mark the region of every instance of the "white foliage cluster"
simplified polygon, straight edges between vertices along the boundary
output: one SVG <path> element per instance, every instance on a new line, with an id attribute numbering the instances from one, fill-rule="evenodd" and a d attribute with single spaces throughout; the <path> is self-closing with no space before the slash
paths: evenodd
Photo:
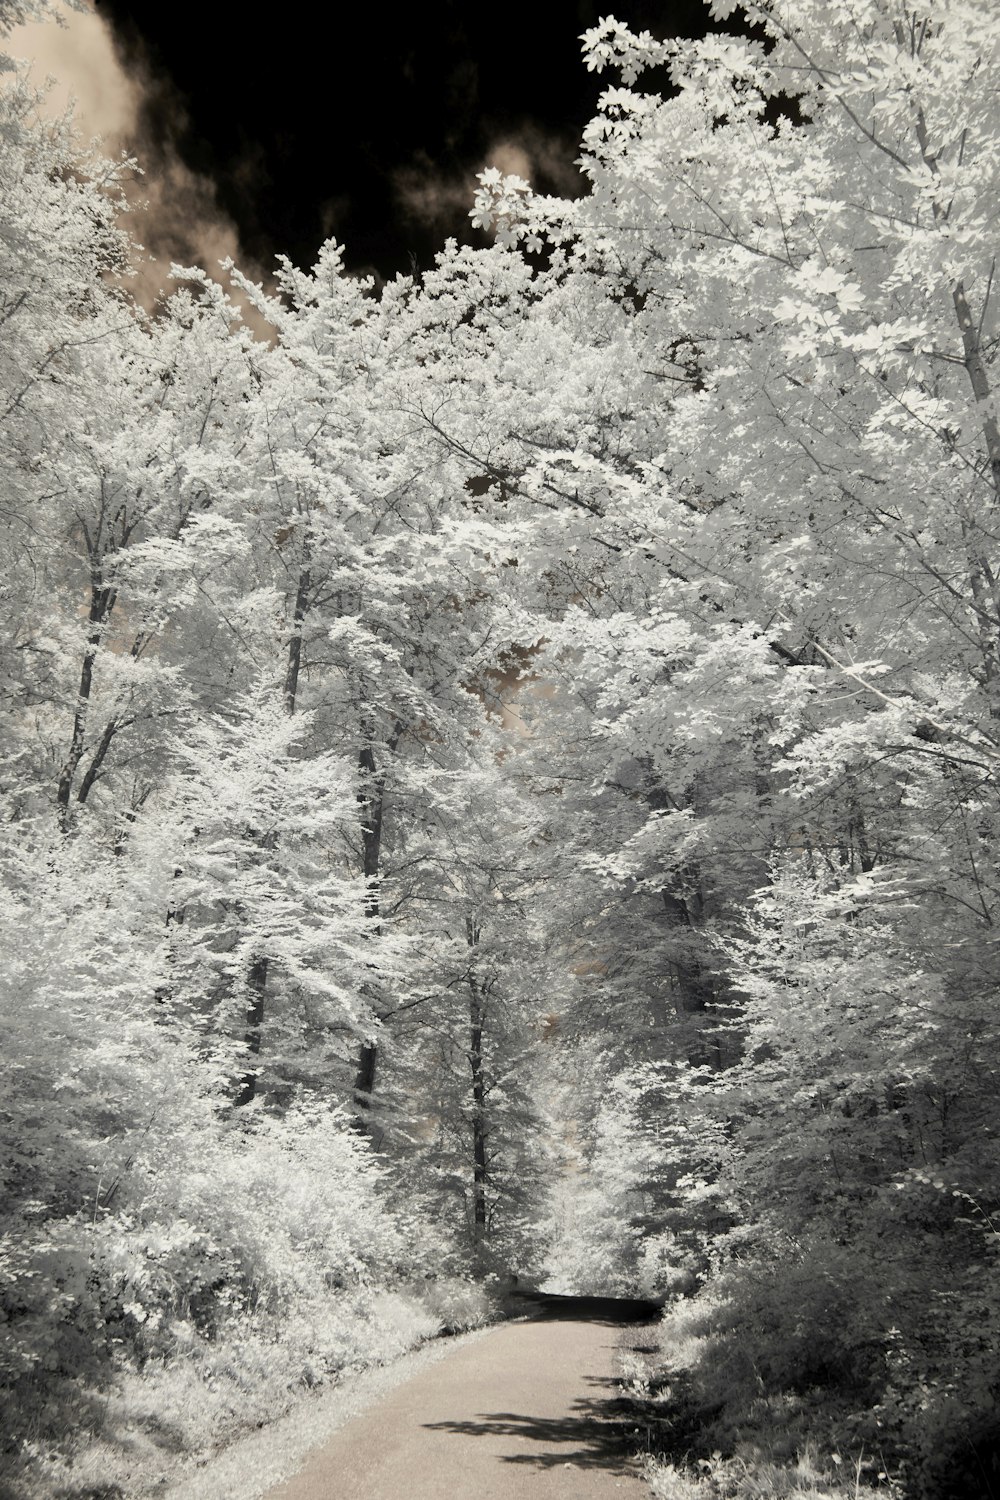
<path id="1" fill-rule="evenodd" d="M 863 1446 L 885 1434 L 917 1495 L 935 1495 L 935 1451 L 987 1453 L 998 1371 L 982 1334 L 997 1306 L 995 1050 L 1000 629 L 996 265 L 1000 126 L 994 86 L 1000 27 L 987 0 L 911 9 L 893 0 L 772 0 L 746 9 L 762 32 L 664 44 L 608 18 L 584 37 L 588 67 L 618 72 L 583 140 L 587 195 L 573 203 L 536 196 L 523 180 L 485 173 L 472 215 L 498 239 L 485 251 L 447 244 L 431 272 L 383 288 L 349 277 L 333 242 L 307 273 L 282 262 L 276 296 L 232 274 L 276 338 L 255 344 L 226 294 L 200 272 L 150 321 L 108 279 L 124 265 L 112 169 L 80 160 L 65 127 L 42 127 L 16 78 L 2 97 L 0 354 L 3 740 L 0 914 L 6 946 L 5 1122 L 12 1133 L 2 1271 L 12 1443 L 40 1407 L 49 1426 L 123 1367 L 216 1356 L 236 1328 L 315 1374 L 355 1362 L 367 1327 L 380 1348 L 427 1325 L 406 1288 L 433 1265 L 535 1265 L 544 1240 L 555 1279 L 580 1289 L 696 1289 L 705 1342 L 684 1387 L 723 1446 L 764 1403 L 794 1413 L 789 1441 L 810 1434 L 820 1391 Z M 649 68 L 667 68 L 671 97 L 641 90 Z M 517 735 L 490 723 L 517 697 Z"/>

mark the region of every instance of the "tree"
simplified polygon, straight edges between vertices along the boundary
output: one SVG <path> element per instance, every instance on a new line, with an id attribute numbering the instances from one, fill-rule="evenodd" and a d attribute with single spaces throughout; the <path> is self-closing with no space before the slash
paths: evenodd
<path id="1" fill-rule="evenodd" d="M 490 651 L 489 537 L 468 521 L 464 495 L 465 466 L 419 439 L 408 404 L 430 380 L 450 333 L 434 297 L 402 278 L 376 298 L 370 284 L 345 275 L 340 248 L 330 241 L 308 275 L 283 264 L 280 297 L 270 298 L 237 276 L 238 284 L 279 332 L 280 344 L 257 358 L 260 381 L 248 461 L 259 482 L 251 537 L 258 577 L 279 602 L 287 658 L 283 699 L 289 713 L 304 705 L 314 717 L 316 745 L 335 746 L 355 763 L 355 828 L 344 849 L 357 875 L 364 918 L 386 956 L 385 973 L 373 955 L 366 978 L 371 1033 L 361 1039 L 355 1088 L 360 1120 L 378 1130 L 372 1109 L 382 1024 L 407 998 L 392 960 L 408 881 L 393 891 L 392 857 L 415 800 L 435 792 L 438 749 L 476 715 L 476 701 L 469 690 Z"/>
<path id="2" fill-rule="evenodd" d="M 282 262 L 275 296 L 233 277 L 275 332 L 270 346 L 249 338 L 229 297 L 199 272 L 150 320 L 107 283 L 128 249 L 116 226 L 117 174 L 77 155 L 65 126 L 41 127 L 19 82 L 0 101 L 3 458 L 4 776 L 11 817 L 0 840 L 0 907 L 13 1005 L 4 1105 L 17 1144 L 4 1187 L 8 1386 L 17 1423 L 44 1390 L 73 1405 L 73 1362 L 99 1384 L 123 1362 L 161 1359 L 183 1326 L 203 1345 L 289 1326 L 287 1357 L 337 1367 L 374 1311 L 366 1289 L 407 1275 L 413 1212 L 431 1224 L 437 1264 L 542 1266 L 577 1289 L 686 1289 L 709 1337 L 683 1386 L 712 1445 L 732 1451 L 769 1403 L 824 1440 L 819 1405 L 870 1448 L 877 1419 L 919 1496 L 942 1484 L 935 1451 L 988 1458 L 997 1369 L 982 1332 L 996 1308 L 996 913 L 999 438 L 993 407 L 998 116 L 991 81 L 1000 30 L 982 0 L 919 11 L 892 0 L 777 0 L 747 8 L 743 35 L 661 43 L 607 19 L 585 37 L 588 66 L 620 70 L 584 140 L 588 196 L 563 203 L 489 171 L 474 213 L 499 231 L 487 251 L 446 246 L 432 270 L 381 289 L 348 276 L 332 241 L 307 273 Z M 667 98 L 634 86 L 654 66 L 670 79 Z"/>
<path id="3" fill-rule="evenodd" d="M 1000 40 L 993 13 L 982 4 L 922 10 L 877 0 L 860 7 L 776 2 L 745 7 L 759 35 L 660 43 L 607 19 L 585 37 L 588 66 L 622 71 L 585 136 L 590 195 L 573 204 L 534 197 L 523 182 L 486 174 L 477 211 L 509 247 L 547 245 L 552 266 L 580 296 L 604 295 L 627 324 L 631 358 L 616 373 L 620 417 L 588 523 L 591 546 L 631 548 L 617 587 L 591 583 L 563 631 L 546 619 L 547 667 L 581 690 L 598 738 L 617 750 L 589 798 L 618 794 L 626 818 L 595 863 L 603 891 L 664 892 L 667 918 L 690 928 L 675 971 L 724 1002 L 730 1082 L 702 1088 L 694 1113 L 703 1143 L 728 1134 L 726 1149 L 684 1148 L 670 1119 L 668 1206 L 703 1222 L 705 1252 L 741 1255 L 759 1231 L 787 1274 L 849 1282 L 860 1255 L 893 1305 L 908 1304 L 906 1347 L 935 1388 L 933 1438 L 945 1451 L 978 1425 L 991 1374 L 963 1291 L 960 1335 L 947 1356 L 939 1338 L 948 1277 L 870 1253 L 897 1220 L 899 1194 L 976 1282 L 985 1269 L 983 1235 L 966 1232 L 967 1193 L 988 1215 L 995 1200 L 994 1124 L 977 1063 L 959 1084 L 954 1059 L 989 1034 L 995 878 L 996 442 L 992 403 L 998 113 L 987 80 Z M 737 1310 L 721 1348 L 748 1338 L 775 1388 L 817 1379 L 817 1368 L 754 1322 L 786 1294 L 758 1261 L 724 1282 Z M 877 1296 L 860 1310 L 822 1376 L 832 1387 L 865 1370 L 869 1403 L 890 1378 L 910 1394 Z M 928 1122 L 942 1104 L 977 1160 L 951 1175 L 958 1143 Z M 898 1397 L 903 1449 L 930 1457 L 910 1414 L 911 1394 Z M 634 82 L 651 65 L 668 70 L 672 96 L 638 93 Z M 561 503 L 574 522 L 587 492 L 572 490 Z M 958 1195 L 925 1199 L 925 1174 Z M 816 967 L 807 983 L 797 963 L 798 940 Z M 852 1167 L 841 1188 L 835 1172 L 846 1148 Z M 823 1259 L 831 1243 L 846 1247 L 838 1267 Z M 949 1380 L 964 1394 L 949 1408 Z"/>
<path id="4" fill-rule="evenodd" d="M 500 774 L 499 761 L 509 750 L 504 732 L 485 724 L 441 772 L 440 794 L 409 819 L 397 858 L 412 868 L 406 923 L 421 936 L 415 988 L 420 1004 L 402 1008 L 385 1029 L 383 1120 L 387 1123 L 385 1151 L 408 1160 L 415 1186 L 437 1218 L 451 1226 L 458 1252 L 482 1273 L 494 1267 L 529 1266 L 537 1259 L 531 1223 L 539 1195 L 541 1117 L 535 1099 L 540 1018 L 537 984 L 540 949 L 532 911 L 536 873 L 532 846 L 536 827 L 532 811 Z"/>

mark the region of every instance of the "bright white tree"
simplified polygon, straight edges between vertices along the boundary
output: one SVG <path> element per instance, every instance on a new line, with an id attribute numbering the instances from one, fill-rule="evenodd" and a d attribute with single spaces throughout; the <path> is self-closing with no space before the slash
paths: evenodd
<path id="1" fill-rule="evenodd" d="M 486 174 L 476 215 L 510 247 L 548 245 L 550 264 L 581 297 L 595 285 L 629 320 L 632 361 L 618 370 L 618 411 L 628 412 L 592 503 L 591 542 L 631 549 L 622 571 L 646 579 L 644 592 L 591 584 L 548 637 L 549 673 L 586 704 L 607 757 L 592 813 L 618 782 L 626 819 L 596 861 L 601 890 L 634 905 L 658 889 L 693 932 L 686 978 L 711 975 L 715 1000 L 732 1004 L 729 1061 L 746 1049 L 731 1083 L 680 1091 L 664 1123 L 681 1192 L 667 1199 L 718 1248 L 765 1224 L 788 1275 L 849 1287 L 859 1259 L 900 1317 L 902 1351 L 936 1391 L 926 1431 L 901 1401 L 893 1416 L 904 1452 L 975 1450 L 990 1381 L 975 1323 L 996 1292 L 972 1293 L 990 1262 L 985 1235 L 964 1228 L 970 1205 L 996 1202 L 995 1119 L 981 1104 L 993 1029 L 992 931 L 996 907 L 997 431 L 992 385 L 996 357 L 997 107 L 991 84 L 1000 36 L 992 6 L 775 3 L 745 7 L 759 34 L 661 43 L 607 19 L 584 38 L 589 67 L 619 71 L 584 139 L 590 194 L 575 204 L 536 198 L 522 181 Z M 821 1358 L 834 1385 L 852 1366 L 902 1379 L 884 1313 L 868 1302 Z M 885 1251 L 901 1213 L 917 1236 L 943 1234 L 969 1276 L 958 1296 L 961 1351 L 944 1354 L 940 1335 L 952 1279 L 928 1252 L 922 1269 Z M 777 1317 L 774 1341 L 755 1335 L 758 1364 L 778 1387 L 817 1376 L 777 1314 L 782 1282 L 732 1279 L 737 1308 L 768 1297 Z M 670 98 L 640 91 L 644 69 L 668 69 Z M 699 1126 L 686 1149 L 676 1130 L 683 1110 Z M 928 1121 L 935 1107 L 960 1124 L 954 1136 Z M 574 487 L 562 506 L 569 525 L 585 492 Z M 736 1135 L 725 1151 L 710 1145 L 723 1123 Z"/>

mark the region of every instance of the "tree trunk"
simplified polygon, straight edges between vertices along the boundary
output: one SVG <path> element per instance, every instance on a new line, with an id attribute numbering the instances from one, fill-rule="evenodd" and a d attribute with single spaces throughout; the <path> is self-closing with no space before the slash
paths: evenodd
<path id="1" fill-rule="evenodd" d="M 244 1107 L 256 1098 L 258 1070 L 252 1065 L 260 1055 L 266 1004 L 266 990 L 269 966 L 269 955 L 256 953 L 250 962 L 246 980 L 247 994 L 245 1045 L 252 1063 L 240 1080 L 234 1103 L 236 1107 Z M 284 708 L 289 716 L 295 713 L 300 672 L 303 625 L 309 607 L 310 583 L 308 541 L 305 546 L 298 579 L 293 616 L 293 629 L 289 642 L 283 693 Z M 262 847 L 269 846 L 265 840 Z"/>
<path id="2" fill-rule="evenodd" d="M 359 1052 L 358 1067 L 355 1082 L 355 1103 L 360 1114 L 357 1121 L 358 1127 L 365 1134 L 371 1129 L 368 1114 L 371 1108 L 378 1063 L 378 1042 L 373 1038 L 362 1043 Z"/>
<path id="3" fill-rule="evenodd" d="M 83 755 L 87 721 L 93 683 L 93 671 L 104 630 L 115 605 L 116 591 L 104 585 L 99 571 L 95 569 L 91 574 L 91 587 L 89 613 L 90 630 L 82 663 L 70 747 L 59 777 L 57 792 L 60 826 L 65 833 L 69 827 L 69 808 L 74 780 Z"/>
<path id="4" fill-rule="evenodd" d="M 253 1102 L 257 1092 L 257 1070 L 253 1065 L 261 1052 L 261 1038 L 265 1007 L 265 997 L 269 960 L 266 955 L 255 956 L 251 962 L 247 978 L 246 1028 L 244 1041 L 250 1060 L 247 1069 L 240 1080 L 235 1102 L 236 1107 L 241 1107 Z"/>
<path id="5" fill-rule="evenodd" d="M 705 1016 L 714 1005 L 716 994 L 714 975 L 693 949 L 699 940 L 697 924 L 687 901 L 663 888 L 661 896 L 670 925 L 685 933 L 670 960 L 676 982 L 678 1012 L 690 1016 Z M 699 1023 L 697 1043 L 690 1050 L 690 1061 L 697 1066 L 706 1064 L 717 1069 L 724 1065 L 719 1038 L 710 1034 L 704 1024 Z"/>
<path id="6" fill-rule="evenodd" d="M 359 753 L 359 770 L 363 779 L 358 794 L 361 817 L 365 916 L 372 925 L 372 934 L 377 937 L 381 935 L 379 886 L 383 809 L 384 777 L 378 773 L 370 737 L 364 743 Z M 365 1133 L 371 1133 L 370 1115 L 378 1067 L 378 1039 L 374 1034 L 362 1040 L 354 1090 L 358 1128 Z"/>
<path id="7" fill-rule="evenodd" d="M 959 281 L 954 288 L 953 300 L 963 344 L 964 362 L 976 402 L 982 413 L 982 430 L 986 445 L 990 473 L 995 501 L 1000 501 L 1000 428 L 990 403 L 991 391 L 981 345 L 980 331 L 974 320 L 965 292 L 964 283 Z"/>
<path id="8" fill-rule="evenodd" d="M 716 999 L 715 978 L 711 970 L 702 960 L 698 951 L 702 901 L 700 895 L 696 897 L 697 911 L 693 912 L 690 901 L 663 887 L 660 893 L 669 926 L 678 932 L 678 940 L 669 961 L 675 985 L 677 1010 L 680 1015 L 701 1016 L 710 1011 Z M 698 1024 L 696 1044 L 689 1049 L 689 1060 L 694 1065 L 724 1066 L 718 1038 L 706 1036 L 704 1025 Z M 650 809 L 660 811 L 677 806 L 665 785 L 652 773 L 645 789 L 645 797 Z M 686 885 L 697 892 L 701 884 L 697 871 L 688 869 Z"/>
<path id="9" fill-rule="evenodd" d="M 363 872 L 365 882 L 364 911 L 374 937 L 381 936 L 379 880 L 380 876 L 386 770 L 379 771 L 374 754 L 374 728 L 369 724 L 359 755 L 358 763 L 361 780 L 358 796 L 362 842 Z M 379 1046 L 377 1033 L 364 1038 L 360 1048 L 354 1091 L 357 1127 L 364 1133 L 371 1133 L 371 1110 L 379 1062 Z M 397 721 L 385 747 L 387 757 L 392 755 L 397 748 L 404 725 Z"/>
<path id="10" fill-rule="evenodd" d="M 293 628 L 288 647 L 288 655 L 283 695 L 286 712 L 291 716 L 295 711 L 301 665 L 303 628 L 310 601 L 311 577 L 308 542 L 305 547 L 298 580 L 293 616 Z"/>
<path id="11" fill-rule="evenodd" d="M 486 1146 L 485 1087 L 482 1046 L 483 1020 L 482 997 L 472 977 L 470 983 L 470 1050 L 469 1057 L 472 1076 L 473 1111 L 472 1116 L 473 1148 L 473 1203 L 474 1239 L 478 1245 L 485 1239 L 487 1230 L 487 1206 L 486 1193 L 488 1180 Z"/>
<path id="12" fill-rule="evenodd" d="M 469 1058 L 472 1077 L 473 1191 L 473 1237 L 477 1246 L 482 1244 L 487 1234 L 487 1193 L 488 1173 L 486 1143 L 487 1137 L 485 1100 L 486 1090 L 483 1062 L 483 1028 L 485 1017 L 485 995 L 477 983 L 475 973 L 470 969 L 469 979 L 470 1007 L 470 1043 Z M 467 935 L 470 949 L 479 942 L 479 930 L 469 918 L 467 924 Z"/>
<path id="13" fill-rule="evenodd" d="M 991 694 L 990 711 L 994 717 L 1000 716 L 997 686 L 1000 669 L 996 626 L 1000 620 L 1000 584 L 981 544 L 984 534 L 981 521 L 977 523 L 973 506 L 973 518 L 960 517 L 969 560 L 969 578 L 984 664 L 985 683 Z M 1000 504 L 1000 429 L 991 400 L 991 390 L 982 348 L 980 331 L 968 302 L 963 282 L 959 281 L 953 290 L 953 301 L 963 345 L 964 363 L 977 407 L 981 414 L 981 427 L 985 443 L 994 505 Z"/>

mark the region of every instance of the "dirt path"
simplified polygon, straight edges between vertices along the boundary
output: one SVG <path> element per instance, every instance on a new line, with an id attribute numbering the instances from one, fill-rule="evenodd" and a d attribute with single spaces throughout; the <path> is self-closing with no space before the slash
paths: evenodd
<path id="1" fill-rule="evenodd" d="M 622 1329 L 596 1322 L 542 1321 L 507 1324 L 427 1369 L 348 1423 L 312 1454 L 299 1474 L 269 1492 L 264 1500 L 613 1500 L 648 1500 L 648 1489 L 619 1447 L 607 1404 L 614 1399 L 615 1352 Z"/>

